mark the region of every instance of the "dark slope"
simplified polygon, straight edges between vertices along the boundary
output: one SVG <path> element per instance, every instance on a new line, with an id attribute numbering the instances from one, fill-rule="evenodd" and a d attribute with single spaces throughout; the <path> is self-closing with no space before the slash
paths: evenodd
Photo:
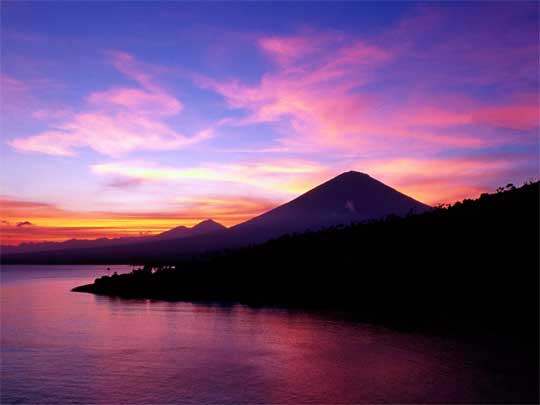
<path id="1" fill-rule="evenodd" d="M 25 243 L 18 246 L 1 246 L 2 254 L 11 254 L 37 252 L 56 250 L 78 249 L 136 244 L 161 240 L 176 239 L 205 234 L 225 229 L 226 227 L 210 219 L 201 222 L 190 228 L 185 226 L 179 226 L 156 235 L 134 237 L 108 238 L 101 238 L 93 240 L 77 239 L 73 239 L 62 242 L 51 242 Z"/>
<path id="2" fill-rule="evenodd" d="M 458 203 L 449 208 L 431 210 L 423 214 L 284 237 L 260 245 L 176 261 L 174 269 L 143 269 L 128 274 L 97 279 L 94 284 L 79 287 L 74 290 L 127 298 L 144 298 L 193 301 L 218 301 L 220 306 L 238 302 L 250 305 L 328 309 L 349 318 L 403 328 L 409 331 L 440 334 L 452 355 L 451 342 L 456 338 L 465 340 L 473 348 L 492 353 L 492 359 L 486 362 L 487 357 L 477 366 L 493 370 L 500 392 L 486 393 L 487 403 L 539 403 L 539 206 L 540 186 L 536 183 L 521 188 Z M 469 359 L 463 357 L 463 367 L 469 367 Z"/>
<path id="3" fill-rule="evenodd" d="M 318 186 L 295 199 L 268 212 L 231 228 L 251 233 L 254 242 L 259 242 L 269 238 L 292 232 L 302 232 L 308 230 L 318 230 L 325 227 L 380 218 L 393 214 L 402 216 L 411 213 L 419 213 L 425 211 L 429 207 L 399 192 L 364 173 L 349 171 L 338 176 Z"/>
<path id="4" fill-rule="evenodd" d="M 367 219 L 378 218 L 391 214 L 402 215 L 412 212 L 420 212 L 426 210 L 427 206 L 399 192 L 364 173 L 351 171 L 342 174 L 316 187 L 295 199 L 268 212 L 243 223 L 238 226 L 259 225 L 273 225 L 277 223 L 293 222 L 297 227 L 308 226 L 319 227 L 328 223 L 343 223 L 351 220 L 358 221 Z"/>
<path id="5" fill-rule="evenodd" d="M 354 172 L 346 172 L 326 182 L 295 199 L 264 214 L 229 229 L 216 230 L 210 233 L 188 237 L 178 240 L 147 241 L 119 246 L 107 246 L 90 249 L 75 249 L 19 255 L 6 255 L 1 258 L 4 263 L 120 263 L 169 262 L 181 255 L 195 254 L 207 251 L 238 247 L 261 242 L 289 233 L 317 230 L 325 227 L 379 218 L 392 214 L 403 215 L 412 212 L 420 212 L 426 210 L 427 206 L 389 187 L 365 174 Z M 204 227 L 217 228 L 211 222 Z"/>
<path id="6" fill-rule="evenodd" d="M 394 217 L 384 220 L 283 237 L 260 245 L 179 260 L 174 264 L 177 269 L 164 269 L 153 272 L 148 269 L 114 277 L 103 277 L 96 283 L 76 290 L 126 297 L 138 297 L 198 301 L 231 301 L 257 305 L 275 305 L 347 309 L 377 319 L 432 325 L 454 323 L 470 328 L 483 327 L 510 335 L 517 334 L 538 344 L 539 236 L 539 204 L 540 188 L 538 182 L 518 189 L 481 197 L 477 200 L 466 200 L 449 208 L 442 208 L 403 218 Z"/>

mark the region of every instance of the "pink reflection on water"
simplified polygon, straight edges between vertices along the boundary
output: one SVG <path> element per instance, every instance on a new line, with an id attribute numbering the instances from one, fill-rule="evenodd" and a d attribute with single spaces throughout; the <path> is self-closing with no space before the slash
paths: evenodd
<path id="1" fill-rule="evenodd" d="M 35 272 L 18 278 L 2 277 L 2 402 L 167 403 L 390 403 L 479 402 L 486 398 L 501 398 L 493 374 L 481 366 L 491 354 L 476 347 L 472 350 L 465 345 L 450 340 L 412 335 L 342 320 L 333 316 L 271 309 L 259 310 L 236 306 L 213 306 L 139 300 L 123 300 L 70 292 L 73 286 L 90 281 L 103 270 L 99 268 L 92 270 L 75 270 L 52 277 L 39 277 Z"/>

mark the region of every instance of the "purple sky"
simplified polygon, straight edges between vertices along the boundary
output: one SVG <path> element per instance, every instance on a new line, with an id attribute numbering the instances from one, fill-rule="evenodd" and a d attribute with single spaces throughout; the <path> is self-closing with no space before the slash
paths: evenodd
<path id="1" fill-rule="evenodd" d="M 538 178 L 539 86 L 539 7 L 537 2 L 341 3 L 130 3 L 2 2 L 2 37 L 1 183 L 3 243 L 136 234 L 159 231 L 182 224 L 190 225 L 209 217 L 231 226 L 291 198 L 346 170 L 360 170 L 426 203 L 450 202 L 494 189 L 498 186 Z"/>

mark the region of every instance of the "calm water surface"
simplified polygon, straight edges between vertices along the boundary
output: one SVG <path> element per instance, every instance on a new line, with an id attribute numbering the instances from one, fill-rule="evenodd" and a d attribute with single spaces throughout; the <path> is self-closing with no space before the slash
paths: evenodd
<path id="1" fill-rule="evenodd" d="M 519 360 L 511 357 L 502 360 L 486 346 L 466 344 L 447 339 L 414 335 L 347 321 L 326 315 L 279 310 L 259 310 L 238 306 L 229 307 L 135 300 L 123 300 L 70 292 L 71 287 L 90 282 L 96 277 L 107 273 L 106 266 L 3 266 L 1 273 L 1 403 L 282 403 L 469 403 L 505 401 L 519 402 L 519 395 L 532 383 L 520 374 Z M 111 266 L 111 271 L 130 271 L 131 267 Z"/>

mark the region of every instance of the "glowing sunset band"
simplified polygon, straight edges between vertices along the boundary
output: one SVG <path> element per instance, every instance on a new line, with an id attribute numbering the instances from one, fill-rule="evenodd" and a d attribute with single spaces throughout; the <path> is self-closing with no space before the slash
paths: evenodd
<path id="1" fill-rule="evenodd" d="M 0 201 L 2 221 L 0 228 L 2 245 L 13 245 L 25 242 L 60 241 L 71 239 L 94 239 L 106 237 L 111 238 L 157 234 L 181 225 L 191 227 L 206 219 L 211 218 L 228 227 L 244 221 L 262 213 L 273 207 L 269 201 L 263 200 L 239 200 L 214 198 L 203 201 L 193 201 L 185 202 L 184 206 L 189 205 L 194 208 L 184 209 L 180 212 L 146 212 L 130 213 L 108 212 L 77 212 L 64 210 L 49 204 L 10 200 L 4 200 Z"/>
<path id="2" fill-rule="evenodd" d="M 141 7 L 94 4 L 74 7 L 58 3 L 42 3 L 44 12 L 17 2 L 3 2 L 0 143 L 4 171 L 0 170 L 1 195 L 6 202 L 1 208 L 3 244 L 29 240 L 107 237 L 157 232 L 211 218 L 230 227 L 292 199 L 340 173 L 351 170 L 363 172 L 420 201 L 433 205 L 477 196 L 507 183 L 519 184 L 539 176 L 539 7 L 532 2 L 480 4 L 466 3 L 423 4 L 409 3 L 379 7 L 360 2 L 343 4 L 315 3 L 298 14 L 290 4 L 281 4 L 280 25 L 266 20 L 267 10 L 277 6 L 260 3 L 230 5 L 216 14 L 212 3 L 168 4 Z M 117 12 L 125 18 L 111 20 L 96 17 Z M 143 20 L 146 35 L 133 38 Z M 246 9 L 257 11 L 246 19 Z"/>

